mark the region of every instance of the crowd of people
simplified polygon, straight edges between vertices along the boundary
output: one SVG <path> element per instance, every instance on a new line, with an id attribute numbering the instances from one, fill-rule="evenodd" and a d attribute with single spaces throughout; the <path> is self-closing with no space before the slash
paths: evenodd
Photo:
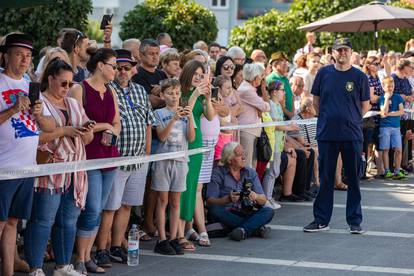
<path id="1" fill-rule="evenodd" d="M 403 53 L 374 51 L 356 53 L 348 39 L 337 39 L 331 50 L 317 47 L 314 33 L 306 33 L 307 44 L 297 51 L 292 61 L 285 53 L 279 51 L 267 56 L 263 50 L 255 49 L 249 57 L 238 45 L 228 48 L 216 43 L 195 42 L 192 48 L 181 52 L 174 48 L 174 38 L 165 33 L 141 41 L 135 38 L 124 40 L 121 49 L 111 49 L 112 26 L 108 25 L 104 32 L 104 44 L 101 48 L 80 31 L 72 28 L 61 29 L 54 45 L 37 52 L 29 35 L 17 32 L 5 35 L 1 41 L 0 106 L 0 168 L 11 170 L 33 165 L 121 157 L 132 157 L 189 150 L 206 147 L 209 151 L 187 157 L 173 156 L 167 160 L 110 168 L 0 181 L 0 223 L 2 275 L 9 276 L 18 270 L 39 276 L 44 275 L 43 261 L 53 259 L 55 263 L 54 276 L 109 272 L 113 262 L 126 263 L 128 243 L 125 235 L 131 223 L 139 224 L 141 242 L 156 240 L 154 252 L 166 255 L 179 255 L 196 250 L 197 246 L 209 247 L 211 235 L 228 235 L 231 240 L 240 241 L 253 236 L 269 238 L 270 229 L 267 225 L 284 202 L 315 201 L 315 221 L 303 229 L 308 232 L 326 230 L 332 211 L 333 188 L 347 191 L 356 202 L 347 209 L 347 219 L 353 233 L 361 233 L 359 178 L 371 177 L 398 180 L 404 179 L 412 169 L 414 62 L 414 46 Z M 293 121 L 283 125 L 235 129 L 224 127 L 282 121 Z M 317 117 L 319 124 L 303 124 L 299 121 Z M 35 82 L 40 84 L 38 97 L 31 95 Z M 24 239 L 22 251 L 16 247 L 17 235 Z M 338 96 L 329 89 L 343 82 Z M 362 120 L 362 115 L 369 110 L 374 112 Z M 34 57 L 40 58 L 36 67 L 33 63 Z"/>

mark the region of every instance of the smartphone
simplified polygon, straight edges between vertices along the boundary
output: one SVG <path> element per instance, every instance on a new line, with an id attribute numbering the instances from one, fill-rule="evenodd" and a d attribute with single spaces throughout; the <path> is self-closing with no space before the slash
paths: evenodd
<path id="1" fill-rule="evenodd" d="M 212 87 L 211 90 L 211 97 L 217 100 L 218 100 L 218 87 Z"/>
<path id="2" fill-rule="evenodd" d="M 386 54 L 387 50 L 387 49 L 385 45 L 381 45 L 380 48 L 380 52 L 381 56 L 384 56 Z"/>
<path id="3" fill-rule="evenodd" d="M 97 123 L 96 122 L 92 120 L 90 120 L 86 122 L 80 129 L 80 130 L 84 132 L 86 131 L 88 127 L 93 126 Z"/>
<path id="4" fill-rule="evenodd" d="M 111 22 L 113 15 L 114 14 L 110 15 L 106 14 L 104 15 L 103 16 L 101 22 L 100 29 L 103 30 L 104 30 L 107 25 Z"/>
<path id="5" fill-rule="evenodd" d="M 29 95 L 28 95 L 30 102 L 30 106 L 33 106 L 38 99 L 39 99 L 40 95 L 40 83 L 38 82 L 30 82 L 29 85 Z"/>
<path id="6" fill-rule="evenodd" d="M 188 106 L 188 98 L 185 97 L 181 97 L 179 101 L 179 105 L 184 108 L 187 106 Z"/>
<path id="7" fill-rule="evenodd" d="M 115 146 L 117 142 L 118 136 L 115 135 L 109 132 L 103 132 L 102 135 L 101 143 L 107 146 Z"/>

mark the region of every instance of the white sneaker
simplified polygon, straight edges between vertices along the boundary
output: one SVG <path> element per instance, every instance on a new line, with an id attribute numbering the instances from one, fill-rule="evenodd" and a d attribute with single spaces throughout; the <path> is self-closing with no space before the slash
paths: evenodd
<path id="1" fill-rule="evenodd" d="M 281 208 L 281 205 L 278 203 L 272 198 L 273 199 L 268 200 L 266 204 L 264 205 L 267 207 L 269 207 L 273 209 L 273 210 L 277 210 L 277 209 Z"/>
<path id="2" fill-rule="evenodd" d="M 63 267 L 58 269 L 56 267 L 53 274 L 53 276 L 84 276 L 84 275 L 75 270 L 72 264 L 68 264 Z"/>
<path id="3" fill-rule="evenodd" d="M 46 275 L 43 271 L 43 270 L 39 268 L 40 269 L 37 269 L 34 271 L 28 274 L 30 276 L 46 276 Z"/>

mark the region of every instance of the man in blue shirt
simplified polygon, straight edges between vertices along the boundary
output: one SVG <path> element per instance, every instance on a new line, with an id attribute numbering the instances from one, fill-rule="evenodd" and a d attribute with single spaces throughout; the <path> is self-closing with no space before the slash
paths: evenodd
<path id="1" fill-rule="evenodd" d="M 329 230 L 329 223 L 332 215 L 336 161 L 340 152 L 343 162 L 348 186 L 347 195 L 346 218 L 351 233 L 359 234 L 364 233 L 360 225 L 362 221 L 361 198 L 359 184 L 362 148 L 363 144 L 362 117 L 369 109 L 370 94 L 367 77 L 360 70 L 353 67 L 350 62 L 352 47 L 348 38 L 341 38 L 334 41 L 333 52 L 336 63 L 322 68 L 317 73 L 311 92 L 314 96 L 314 107 L 318 112 L 317 137 L 319 152 L 320 182 L 320 189 L 313 205 L 314 221 L 303 228 L 304 232 L 316 232 Z"/>
<path id="2" fill-rule="evenodd" d="M 274 210 L 269 207 L 265 207 L 267 200 L 265 196 L 257 174 L 255 170 L 249 167 L 245 167 L 246 161 L 244 150 L 240 144 L 235 142 L 230 142 L 223 147 L 221 159 L 219 165 L 213 169 L 211 181 L 207 186 L 206 195 L 209 217 L 221 223 L 231 231 L 229 237 L 234 240 L 239 241 L 256 234 L 257 235 L 264 238 L 269 236 L 270 228 L 264 226 L 271 221 L 274 215 Z M 246 189 L 247 185 L 251 188 Z"/>
<path id="3" fill-rule="evenodd" d="M 386 77 L 382 80 L 382 84 L 385 94 L 380 97 L 379 102 L 381 113 L 381 118 L 379 124 L 379 143 L 383 156 L 383 161 L 385 172 L 385 178 L 387 179 L 392 178 L 396 180 L 405 179 L 405 174 L 400 170 L 402 155 L 402 143 L 400 127 L 401 125 L 400 118 L 404 113 L 404 100 L 400 94 L 393 93 L 395 85 L 392 77 Z M 394 161 L 395 165 L 394 174 L 390 171 L 389 162 L 389 151 L 390 147 L 394 149 Z"/>

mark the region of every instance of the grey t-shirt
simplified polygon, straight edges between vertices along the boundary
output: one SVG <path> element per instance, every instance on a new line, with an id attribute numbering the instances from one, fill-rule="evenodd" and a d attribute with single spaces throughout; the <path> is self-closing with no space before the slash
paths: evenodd
<path id="1" fill-rule="evenodd" d="M 188 149 L 187 135 L 188 123 L 188 118 L 186 117 L 176 121 L 171 131 L 166 140 L 158 145 L 156 153 L 163 153 L 179 151 L 183 151 Z M 165 128 L 173 117 L 175 113 L 166 107 L 164 108 L 155 110 L 155 114 L 157 121 L 153 126 L 160 126 L 163 128 Z M 188 161 L 188 158 L 184 157 L 183 157 L 173 159 L 175 160 L 180 161 Z M 195 125 L 193 121 L 194 127 Z"/>

